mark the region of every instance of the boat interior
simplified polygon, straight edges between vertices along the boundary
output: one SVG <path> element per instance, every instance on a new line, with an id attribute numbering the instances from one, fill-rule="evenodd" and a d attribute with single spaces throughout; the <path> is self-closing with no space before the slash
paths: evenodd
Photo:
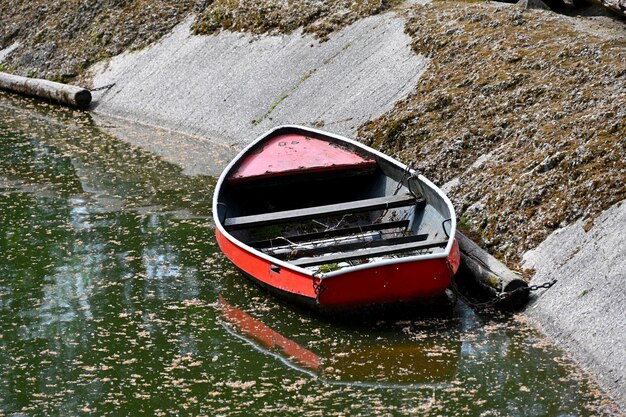
<path id="1" fill-rule="evenodd" d="M 447 205 L 435 191 L 405 170 L 383 158 L 373 157 L 371 165 L 310 172 L 306 170 L 286 176 L 256 177 L 248 181 L 224 182 L 219 191 L 217 212 L 222 225 L 234 237 L 246 245 L 273 257 L 297 266 L 323 272 L 327 272 L 387 258 L 443 252 L 449 239 L 450 217 Z"/>

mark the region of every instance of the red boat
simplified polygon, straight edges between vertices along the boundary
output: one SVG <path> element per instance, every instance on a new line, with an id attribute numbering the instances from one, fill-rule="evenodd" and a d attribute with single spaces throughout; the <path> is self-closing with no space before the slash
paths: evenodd
<path id="1" fill-rule="evenodd" d="M 459 248 L 455 239 L 456 219 L 451 202 L 436 186 L 410 168 L 358 142 L 317 130 L 296 126 L 282 126 L 269 131 L 247 147 L 232 161 L 219 178 L 214 194 L 213 209 L 218 244 L 227 257 L 249 278 L 278 295 L 328 311 L 425 299 L 442 295 L 459 265 Z"/>

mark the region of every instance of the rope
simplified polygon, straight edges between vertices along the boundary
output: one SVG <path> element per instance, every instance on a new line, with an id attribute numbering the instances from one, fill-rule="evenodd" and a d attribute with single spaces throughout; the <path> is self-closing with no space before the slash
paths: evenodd
<path id="1" fill-rule="evenodd" d="M 327 288 L 321 283 L 322 281 L 319 270 L 312 275 L 312 284 L 314 292 L 316 296 L 316 304 L 320 304 L 319 303 L 320 296 Z M 319 279 L 319 283 L 316 282 L 316 279 Z"/>
<path id="2" fill-rule="evenodd" d="M 411 174 L 410 172 L 412 168 L 412 162 L 411 162 L 405 166 L 405 170 L 403 171 L 403 175 L 398 183 L 397 187 L 393 194 L 393 195 L 397 195 L 398 191 L 402 188 L 403 184 L 403 182 L 409 178 Z M 407 183 L 407 188 L 408 186 L 408 181 Z"/>
<path id="3" fill-rule="evenodd" d="M 450 238 L 450 236 L 445 227 L 445 224 L 448 222 L 452 223 L 451 222 L 451 218 L 447 219 L 442 222 L 442 227 L 445 234 L 448 239 Z"/>

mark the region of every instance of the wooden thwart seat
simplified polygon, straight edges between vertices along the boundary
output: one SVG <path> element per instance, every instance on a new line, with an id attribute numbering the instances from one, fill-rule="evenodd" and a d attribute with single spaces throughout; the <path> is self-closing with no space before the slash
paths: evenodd
<path id="1" fill-rule="evenodd" d="M 223 224 L 227 230 L 238 230 L 253 227 L 258 227 L 291 222 L 306 220 L 334 215 L 339 215 L 385 209 L 403 207 L 415 204 L 423 200 L 416 200 L 413 196 L 406 194 L 381 197 L 342 203 L 269 213 L 236 217 L 226 218 Z"/>
<path id="2" fill-rule="evenodd" d="M 444 246 L 448 244 L 448 239 L 442 239 L 432 240 L 417 244 L 414 242 L 389 245 L 346 252 L 334 253 L 317 257 L 300 258 L 289 262 L 294 265 L 302 267 L 329 264 L 379 256 L 388 255 L 403 252 L 421 250 Z"/>

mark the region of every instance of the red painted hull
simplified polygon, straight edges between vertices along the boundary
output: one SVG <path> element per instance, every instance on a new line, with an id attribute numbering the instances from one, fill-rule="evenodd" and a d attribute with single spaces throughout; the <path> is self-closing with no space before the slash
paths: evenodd
<path id="1" fill-rule="evenodd" d="M 452 277 L 459 267 L 460 253 L 456 240 L 448 257 L 415 261 L 401 262 L 354 271 L 326 278 L 321 280 L 295 270 L 281 267 L 278 272 L 272 269 L 272 263 L 230 241 L 217 229 L 216 235 L 219 246 L 227 257 L 243 272 L 265 287 L 281 295 L 290 296 L 306 304 L 313 304 L 322 309 L 337 310 L 431 298 L 441 295 L 449 285 Z"/>
<path id="2" fill-rule="evenodd" d="M 459 265 L 459 248 L 455 239 L 456 218 L 451 202 L 435 185 L 410 168 L 377 151 L 345 138 L 299 126 L 282 126 L 274 129 L 257 139 L 239 154 L 224 171 L 216 186 L 213 202 L 217 241 L 225 255 L 248 277 L 281 296 L 330 311 L 406 302 L 440 296 L 448 286 Z"/>

